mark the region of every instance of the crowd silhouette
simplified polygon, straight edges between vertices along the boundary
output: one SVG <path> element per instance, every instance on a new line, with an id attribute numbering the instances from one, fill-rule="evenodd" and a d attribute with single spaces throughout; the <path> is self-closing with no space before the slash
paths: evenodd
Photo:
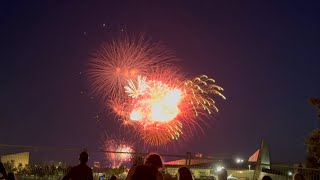
<path id="1" fill-rule="evenodd" d="M 161 172 L 164 165 L 162 159 L 160 155 L 155 153 L 152 153 L 147 156 L 142 164 L 137 163 L 131 167 L 126 177 L 126 180 L 166 180 Z M 87 166 L 89 156 L 87 152 L 83 150 L 80 154 L 79 158 L 80 164 L 71 168 L 65 175 L 61 180 L 93 180 L 93 172 L 91 168 Z M 194 180 L 193 174 L 188 167 L 180 167 L 177 172 L 176 177 L 170 179 L 183 180 Z M 7 173 L 6 169 L 0 161 L 0 179 L 9 180 L 16 180 L 14 173 L 12 172 Z M 218 172 L 217 176 L 217 180 L 228 180 L 228 174 L 227 170 L 223 168 Z M 292 178 L 294 180 L 305 180 L 304 176 L 300 173 L 296 173 Z M 266 175 L 262 177 L 262 180 L 271 180 L 273 179 L 269 176 Z M 114 175 L 110 177 L 110 180 L 118 180 L 117 176 Z M 99 180 L 103 179 L 105 178 L 101 176 Z"/>

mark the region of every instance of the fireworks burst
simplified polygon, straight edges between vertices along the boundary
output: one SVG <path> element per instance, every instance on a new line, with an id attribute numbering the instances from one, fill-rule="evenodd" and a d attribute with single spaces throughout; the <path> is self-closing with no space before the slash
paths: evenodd
<path id="1" fill-rule="evenodd" d="M 198 117 L 198 114 L 199 110 L 203 110 L 208 112 L 210 114 L 212 113 L 212 109 L 218 112 L 218 108 L 216 107 L 215 102 L 212 98 L 212 95 L 217 95 L 223 98 L 224 99 L 226 99 L 224 95 L 220 92 L 223 91 L 223 88 L 215 84 L 215 80 L 210 78 L 209 77 L 205 75 L 201 75 L 201 76 L 194 78 L 195 79 L 185 81 L 185 92 L 190 95 L 189 98 L 190 103 L 193 107 L 195 113 Z"/>
<path id="2" fill-rule="evenodd" d="M 105 98 L 109 96 L 115 97 L 123 94 L 123 88 L 127 82 L 128 79 L 136 79 L 138 75 L 145 75 L 149 73 L 150 69 L 158 67 L 176 59 L 170 54 L 171 53 L 162 47 L 160 43 L 152 43 L 142 35 L 135 38 L 126 35 L 118 39 L 102 45 L 98 50 L 94 52 L 90 62 L 89 78 L 93 88 L 93 92 Z"/>
<path id="3" fill-rule="evenodd" d="M 157 44 L 151 44 L 142 37 L 135 39 L 125 38 L 103 45 L 101 49 L 97 51 L 91 63 L 92 68 L 90 72 L 92 84 L 95 88 L 95 92 L 109 99 L 109 106 L 118 117 L 122 120 L 123 124 L 133 127 L 134 131 L 138 130 L 138 133 L 146 144 L 157 146 L 167 144 L 175 140 L 184 139 L 188 138 L 189 131 L 197 131 L 197 128 L 191 128 L 200 125 L 198 121 L 205 117 L 199 115 L 205 114 L 208 115 L 218 111 L 214 97 L 217 96 L 226 99 L 222 93 L 223 88 L 215 84 L 214 80 L 205 75 L 202 75 L 193 79 L 188 79 L 183 76 L 179 70 L 169 63 L 173 58 L 169 54 L 167 50 L 158 47 Z"/>
<path id="4" fill-rule="evenodd" d="M 129 85 L 125 87 L 127 94 L 132 97 L 132 110 L 130 114 L 130 119 L 134 121 L 139 121 L 144 126 L 150 125 L 159 122 L 168 122 L 176 118 L 180 111 L 178 106 L 181 101 L 182 97 L 182 90 L 174 87 L 171 87 L 161 81 L 152 80 L 148 80 L 144 77 L 139 76 L 137 86 L 129 79 Z"/>
<path id="5" fill-rule="evenodd" d="M 140 130 L 140 134 L 145 143 L 150 145 L 157 146 L 167 144 L 171 142 L 171 141 L 178 140 L 182 135 L 183 137 L 182 127 L 182 123 L 178 121 L 172 121 L 174 122 L 166 123 L 158 123 L 151 125 L 149 125 Z"/>
<path id="6" fill-rule="evenodd" d="M 128 81 L 128 86 L 125 87 L 126 92 L 131 98 L 131 110 L 129 119 L 137 123 L 141 126 L 140 134 L 143 140 L 148 144 L 157 145 L 166 144 L 170 141 L 178 138 L 182 132 L 182 128 L 181 123 L 177 120 L 177 116 L 179 115 L 181 111 L 179 107 L 183 96 L 182 90 L 177 87 L 171 86 L 160 81 L 156 80 L 147 80 L 147 77 L 138 76 L 137 83 L 135 83 L 131 80 Z"/>
<path id="7" fill-rule="evenodd" d="M 105 141 L 104 142 L 104 149 L 106 157 L 111 163 L 113 168 L 118 167 L 119 167 L 124 163 L 129 162 L 131 161 L 133 156 L 132 155 L 134 152 L 133 147 L 133 143 L 129 143 L 125 141 L 125 140 L 121 138 L 117 138 L 107 137 Z"/>

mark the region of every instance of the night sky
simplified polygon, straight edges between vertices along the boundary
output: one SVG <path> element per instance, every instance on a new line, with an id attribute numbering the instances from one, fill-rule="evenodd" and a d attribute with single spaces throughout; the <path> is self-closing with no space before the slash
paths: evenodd
<path id="1" fill-rule="evenodd" d="M 161 41 L 181 59 L 180 66 L 191 77 L 204 73 L 216 79 L 218 84 L 225 88 L 226 101 L 217 101 L 220 112 L 207 121 L 211 121 L 211 127 L 203 127 L 204 134 L 180 145 L 172 148 L 175 153 L 199 152 L 216 157 L 228 157 L 239 156 L 247 159 L 259 146 L 263 138 L 269 143 L 272 161 L 296 162 L 305 160 L 304 139 L 309 132 L 318 127 L 316 109 L 308 103 L 308 97 L 320 97 L 320 4 L 304 1 L 296 2 L 258 1 L 247 3 L 240 1 L 207 2 L 201 1 L 160 2 L 138 1 L 87 1 L 19 1 L 2 2 L 0 6 L 1 27 L 0 31 L 1 41 L 0 102 L 1 144 L 67 147 L 86 147 L 90 149 L 99 149 L 102 133 L 118 134 L 120 124 L 107 112 L 105 104 L 90 94 L 90 87 L 86 75 L 90 53 L 102 43 L 118 36 L 123 30 L 129 33 L 144 32 L 155 41 Z M 0 154 L 7 150 L 0 147 Z"/>

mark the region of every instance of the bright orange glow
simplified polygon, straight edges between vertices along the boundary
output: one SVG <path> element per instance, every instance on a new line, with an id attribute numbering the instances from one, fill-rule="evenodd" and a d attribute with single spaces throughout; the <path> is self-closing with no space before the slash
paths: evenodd
<path id="1" fill-rule="evenodd" d="M 159 97 L 156 96 L 150 99 L 150 105 L 151 109 L 150 114 L 150 118 L 154 121 L 160 122 L 164 122 L 172 120 L 177 117 L 180 111 L 178 107 L 178 106 L 181 101 L 181 94 L 182 96 L 181 90 L 175 89 L 171 90 L 167 91 L 169 92 L 164 92 L 164 94 L 157 96 Z"/>
<path id="2" fill-rule="evenodd" d="M 221 92 L 223 89 L 215 84 L 213 79 L 209 78 L 205 75 L 200 76 L 190 80 L 182 80 L 173 76 L 174 73 L 170 74 L 170 70 L 163 74 L 154 74 L 147 77 L 145 76 L 138 76 L 137 80 L 128 80 L 128 84 L 125 87 L 125 91 L 129 98 L 128 115 L 127 119 L 130 125 L 139 124 L 143 127 L 137 126 L 140 132 L 142 138 L 147 144 L 156 145 L 154 146 L 163 145 L 172 142 L 175 140 L 188 138 L 184 132 L 192 133 L 195 129 L 199 130 L 198 123 L 199 119 L 197 117 L 201 116 L 202 117 L 212 113 L 212 110 L 218 111 L 212 96 L 217 95 L 225 99 Z"/>
<path id="3" fill-rule="evenodd" d="M 129 85 L 125 87 L 127 94 L 133 98 L 132 103 L 133 108 L 130 114 L 130 119 L 135 121 L 139 121 L 144 126 L 156 123 L 157 122 L 167 122 L 171 121 L 177 117 L 180 112 L 179 105 L 182 99 L 182 91 L 179 89 L 170 87 L 166 84 L 160 81 L 156 81 L 152 80 L 147 81 L 145 77 L 138 76 L 137 87 L 133 81 L 129 81 Z"/>

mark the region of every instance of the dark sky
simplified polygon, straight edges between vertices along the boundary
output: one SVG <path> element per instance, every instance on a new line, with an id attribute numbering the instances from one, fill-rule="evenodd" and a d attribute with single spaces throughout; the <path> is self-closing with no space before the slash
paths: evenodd
<path id="1" fill-rule="evenodd" d="M 239 1 L 206 2 L 202 1 L 159 2 L 139 1 L 67 1 L 58 0 L 54 1 L 19 1 L 1 2 L 0 9 L 1 24 L 0 33 L 1 38 L 0 109 L 1 144 L 68 147 L 87 147 L 91 149 L 97 149 L 104 130 L 111 134 L 118 134 L 119 124 L 106 114 L 105 105 L 95 98 L 91 99 L 88 82 L 83 72 L 87 71 L 87 64 L 90 53 L 102 43 L 116 36 L 124 29 L 130 33 L 144 32 L 156 41 L 162 41 L 182 59 L 181 67 L 191 77 L 205 73 L 215 78 L 219 84 L 225 88 L 226 101 L 219 101 L 220 113 L 210 120 L 214 122 L 212 128 L 204 127 L 205 134 L 178 147 L 174 147 L 176 152 L 201 152 L 209 155 L 231 157 L 236 155 L 246 158 L 258 148 L 261 140 L 266 139 L 270 146 L 272 161 L 302 161 L 305 157 L 304 139 L 309 132 L 317 127 L 316 111 L 307 101 L 308 97 L 320 96 L 319 76 L 320 72 L 320 4 L 307 1 L 294 2 L 264 1 L 247 2 Z M 6 151 L 0 147 L 0 152 Z"/>

